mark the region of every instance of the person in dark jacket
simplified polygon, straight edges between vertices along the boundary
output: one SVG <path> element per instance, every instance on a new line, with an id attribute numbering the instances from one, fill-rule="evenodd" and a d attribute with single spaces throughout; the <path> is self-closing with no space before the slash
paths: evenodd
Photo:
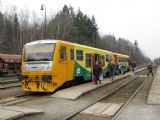
<path id="1" fill-rule="evenodd" d="M 131 65 L 132 70 L 133 74 L 135 73 L 136 63 L 134 61 Z"/>
<path id="2" fill-rule="evenodd" d="M 148 74 L 147 72 L 147 77 L 151 74 L 153 78 L 152 64 L 151 63 L 147 66 Z"/>
<path id="3" fill-rule="evenodd" d="M 100 84 L 101 82 L 101 80 L 99 80 L 100 72 L 101 74 L 101 69 L 99 65 L 98 66 L 98 62 L 97 61 L 93 69 L 93 73 L 96 78 L 97 82 L 98 80 Z"/>
<path id="4" fill-rule="evenodd" d="M 109 66 L 110 74 L 112 82 L 114 79 L 115 72 L 116 70 L 116 66 L 114 64 L 110 63 Z"/>
<path id="5" fill-rule="evenodd" d="M 100 68 L 102 73 L 103 65 L 103 64 L 100 60 L 99 65 Z"/>

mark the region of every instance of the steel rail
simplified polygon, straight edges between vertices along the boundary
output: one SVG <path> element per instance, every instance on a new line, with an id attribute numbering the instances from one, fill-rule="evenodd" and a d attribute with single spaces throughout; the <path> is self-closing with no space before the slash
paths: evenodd
<path id="1" fill-rule="evenodd" d="M 72 118 L 76 115 L 83 111 L 84 110 L 91 106 L 97 102 L 102 100 L 103 99 L 108 96 L 108 97 L 120 89 L 124 87 L 135 80 L 136 79 L 139 77 L 137 75 L 136 77 L 132 79 L 132 80 L 125 84 L 113 90 L 106 95 L 95 101 L 84 107 L 78 111 L 74 113 L 63 119 L 64 120 L 68 120 Z M 137 73 L 141 72 L 145 70 L 145 68 L 142 70 L 135 73 Z M 123 78 L 119 78 L 122 79 L 129 77 L 130 76 L 126 76 Z"/>
<path id="2" fill-rule="evenodd" d="M 100 101 L 106 97 L 108 97 L 120 89 L 124 87 L 138 78 L 138 76 L 134 77 L 133 79 L 130 79 L 132 80 L 123 85 L 113 90 L 107 94 L 108 95 L 103 96 L 97 100 L 84 107 L 78 111 L 67 117 L 62 120 L 69 120 L 70 119 L 81 112 L 87 108 L 91 106 L 97 102 Z"/>
<path id="3" fill-rule="evenodd" d="M 116 120 L 116 119 L 119 115 L 129 103 L 140 90 L 144 84 L 147 79 L 147 77 L 143 82 L 133 94 L 121 108 L 111 120 Z"/>

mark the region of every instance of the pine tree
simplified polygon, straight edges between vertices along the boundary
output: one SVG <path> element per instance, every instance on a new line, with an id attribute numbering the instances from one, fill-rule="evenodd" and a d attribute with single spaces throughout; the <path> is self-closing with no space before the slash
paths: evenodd
<path id="1" fill-rule="evenodd" d="M 3 49 L 4 35 L 4 22 L 2 13 L 0 11 L 0 53 L 3 53 Z"/>

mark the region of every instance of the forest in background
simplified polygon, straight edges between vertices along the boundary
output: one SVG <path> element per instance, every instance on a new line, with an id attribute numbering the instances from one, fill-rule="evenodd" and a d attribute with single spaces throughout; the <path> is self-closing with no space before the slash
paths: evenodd
<path id="1" fill-rule="evenodd" d="M 32 18 L 31 17 L 27 11 L 28 10 L 21 10 L 20 12 L 16 12 L 16 7 L 13 7 L 13 10 L 7 11 L 3 13 L 0 10 L 0 53 L 11 54 L 21 54 L 22 50 L 24 44 L 33 41 L 43 39 L 58 39 L 72 42 L 90 46 L 123 54 L 129 55 L 132 61 L 136 61 L 137 65 L 138 64 L 146 63 L 150 61 L 149 57 L 146 56 L 139 47 L 137 40 L 133 43 L 123 37 L 121 38 L 116 39 L 114 35 L 107 35 L 107 34 L 102 36 L 100 35 L 98 25 L 94 16 L 90 17 L 84 13 L 79 9 L 80 10 L 75 11 L 73 7 L 65 5 L 64 6 L 64 7 L 54 15 L 50 15 L 50 19 L 46 21 L 46 33 L 45 30 L 45 24 L 44 20 L 39 20 L 38 16 L 33 11 Z"/>

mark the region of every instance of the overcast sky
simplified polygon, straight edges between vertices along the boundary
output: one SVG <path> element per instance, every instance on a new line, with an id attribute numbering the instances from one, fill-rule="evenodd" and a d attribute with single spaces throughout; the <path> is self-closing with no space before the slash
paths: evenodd
<path id="1" fill-rule="evenodd" d="M 1 0 L 1 8 L 2 10 L 7 9 L 9 9 L 10 5 L 14 5 L 17 6 L 18 10 L 21 9 L 29 9 L 29 11 L 33 11 L 34 10 L 41 18 L 43 14 L 44 15 L 43 11 L 40 11 L 40 7 L 42 3 L 46 6 L 47 10 L 47 16 L 53 15 L 54 14 L 63 7 L 64 4 L 69 5 L 71 5 L 76 11 L 79 7 L 81 9 L 83 13 L 87 14 L 91 17 L 93 15 L 95 16 L 99 29 L 100 34 L 104 35 L 105 34 L 111 34 L 116 36 L 116 38 L 117 38 L 121 37 L 129 40 L 133 43 L 136 39 L 137 40 L 140 48 L 144 51 L 146 55 L 153 59 L 153 58 L 158 57 L 160 56 L 160 41 L 160 0 Z"/>

